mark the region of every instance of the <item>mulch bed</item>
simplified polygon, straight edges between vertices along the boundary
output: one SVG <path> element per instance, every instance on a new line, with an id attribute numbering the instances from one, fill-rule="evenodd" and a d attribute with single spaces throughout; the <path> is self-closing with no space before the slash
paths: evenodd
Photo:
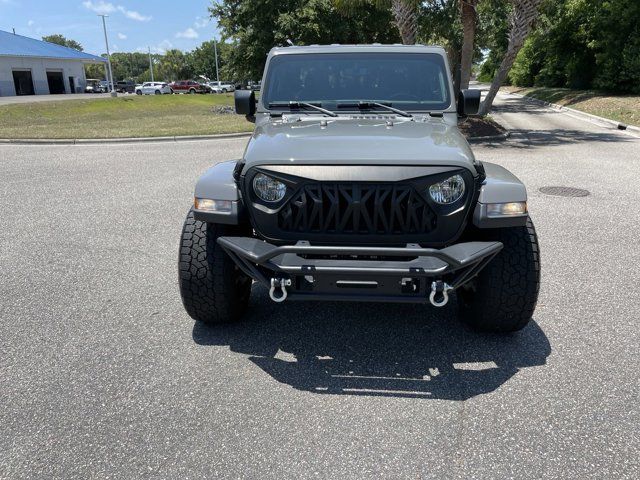
<path id="1" fill-rule="evenodd" d="M 493 120 L 485 117 L 467 117 L 459 122 L 458 127 L 465 137 L 472 138 L 502 135 L 507 131 L 503 127 Z"/>

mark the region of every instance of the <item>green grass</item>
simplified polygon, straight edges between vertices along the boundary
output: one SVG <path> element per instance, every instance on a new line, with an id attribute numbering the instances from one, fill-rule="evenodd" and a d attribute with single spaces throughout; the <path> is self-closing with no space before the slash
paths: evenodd
<path id="1" fill-rule="evenodd" d="M 640 95 L 613 95 L 602 92 L 590 90 L 574 90 L 562 88 L 554 88 L 534 87 L 530 88 L 510 87 L 504 87 L 509 91 L 571 108 L 631 125 L 640 126 Z"/>
<path id="2" fill-rule="evenodd" d="M 20 139 L 33 138 L 73 139 L 78 138 L 109 138 L 214 134 L 252 131 L 253 125 L 240 115 L 215 113 L 215 107 L 233 105 L 233 94 L 218 95 L 181 95 L 143 96 L 131 95 L 114 98 L 108 97 L 97 99 L 59 101 L 6 105 L 0 107 L 0 138 Z"/>

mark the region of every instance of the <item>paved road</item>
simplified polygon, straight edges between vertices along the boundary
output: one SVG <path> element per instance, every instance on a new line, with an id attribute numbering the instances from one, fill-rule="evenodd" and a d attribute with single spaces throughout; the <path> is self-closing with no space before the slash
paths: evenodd
<path id="1" fill-rule="evenodd" d="M 90 146 L 0 146 L 0 478 L 382 478 L 623 478 L 638 479 L 640 437 L 638 362 L 640 295 L 639 248 L 640 140 L 513 99 L 502 101 L 500 119 L 519 132 L 509 143 L 474 147 L 479 158 L 508 166 L 529 186 L 531 212 L 538 228 L 543 256 L 543 286 L 535 321 L 519 334 L 507 337 L 473 333 L 453 320 L 453 304 L 438 312 L 422 306 L 270 303 L 263 288 L 253 288 L 249 318 L 239 325 L 210 329 L 193 324 L 183 311 L 176 289 L 177 243 L 195 179 L 211 163 L 241 154 L 245 139 L 169 144 Z M 537 190 L 548 185 L 587 188 L 592 195 L 581 198 L 546 197 Z"/>
<path id="2" fill-rule="evenodd" d="M 53 101 L 59 101 L 82 100 L 93 99 L 108 98 L 109 94 L 60 94 L 58 95 L 37 95 L 15 96 L 0 96 L 0 106 L 12 104 L 35 103 Z"/>

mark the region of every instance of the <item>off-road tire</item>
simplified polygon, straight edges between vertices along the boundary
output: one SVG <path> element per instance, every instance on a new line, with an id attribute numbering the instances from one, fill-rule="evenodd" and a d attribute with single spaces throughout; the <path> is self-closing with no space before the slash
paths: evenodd
<path id="1" fill-rule="evenodd" d="M 473 282 L 458 290 L 458 295 L 461 319 L 473 327 L 480 330 L 498 332 L 513 332 L 524 328 L 532 318 L 536 306 L 540 283 L 540 254 L 535 230 L 532 221 L 528 218 L 526 226 L 496 229 L 482 230 L 482 240 L 493 240 L 502 242 L 504 247 L 488 265 L 484 268 Z"/>
<path id="2" fill-rule="evenodd" d="M 217 243 L 217 237 L 225 235 L 247 235 L 246 231 L 238 227 L 216 224 L 211 224 L 195 220 L 191 210 L 187 216 L 183 227 L 179 255 L 179 288 L 183 304 L 187 312 L 193 319 L 210 325 L 237 321 L 243 316 L 248 306 L 252 280 L 243 273 Z"/>

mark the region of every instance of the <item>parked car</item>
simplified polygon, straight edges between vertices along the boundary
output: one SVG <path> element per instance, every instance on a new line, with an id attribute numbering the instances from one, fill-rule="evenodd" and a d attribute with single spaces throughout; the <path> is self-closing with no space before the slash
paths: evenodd
<path id="1" fill-rule="evenodd" d="M 208 85 L 211 89 L 212 93 L 224 93 L 231 92 L 235 91 L 235 85 L 230 82 L 216 81 L 208 82 Z"/>
<path id="2" fill-rule="evenodd" d="M 459 116 L 478 114 L 480 90 L 454 91 L 444 47 L 367 45 L 274 48 L 266 58 L 265 89 L 257 103 L 254 90 L 235 91 L 235 111 L 257 125 L 241 159 L 218 163 L 201 176 L 195 187 L 194 204 L 186 216 L 180 247 L 178 284 L 185 309 L 193 319 L 210 324 L 238 321 L 247 309 L 253 281 L 261 284 L 274 302 L 328 300 L 415 303 L 444 307 L 455 292 L 458 317 L 475 328 L 508 333 L 525 327 L 534 314 L 540 285 L 540 251 L 534 226 L 528 214 L 526 188 L 520 180 L 501 165 L 477 160 L 457 125 Z M 334 78 L 341 78 L 340 89 L 332 87 Z M 308 72 L 314 72 L 313 81 L 308 81 Z"/>
<path id="3" fill-rule="evenodd" d="M 261 89 L 261 81 L 256 82 L 250 81 L 247 86 L 247 89 L 254 91 L 260 91 Z"/>
<path id="4" fill-rule="evenodd" d="M 190 80 L 186 81 L 180 81 L 174 82 L 169 85 L 174 93 L 187 93 L 191 94 L 202 93 L 202 94 L 210 92 L 210 88 L 206 85 Z"/>
<path id="5" fill-rule="evenodd" d="M 139 95 L 146 94 L 150 95 L 153 94 L 158 95 L 165 94 L 169 94 L 173 93 L 172 89 L 167 83 L 163 82 L 146 82 L 136 88 L 135 93 Z"/>
<path id="6" fill-rule="evenodd" d="M 134 82 L 130 80 L 124 80 L 116 82 L 116 92 L 121 93 L 134 93 L 135 89 L 135 82 Z"/>
<path id="7" fill-rule="evenodd" d="M 110 88 L 111 84 L 106 80 L 100 80 L 100 85 L 103 91 L 106 93 L 110 92 L 112 89 Z"/>
<path id="8" fill-rule="evenodd" d="M 97 79 L 87 79 L 86 82 L 85 93 L 104 93 L 108 90 L 101 85 L 101 81 Z"/>

